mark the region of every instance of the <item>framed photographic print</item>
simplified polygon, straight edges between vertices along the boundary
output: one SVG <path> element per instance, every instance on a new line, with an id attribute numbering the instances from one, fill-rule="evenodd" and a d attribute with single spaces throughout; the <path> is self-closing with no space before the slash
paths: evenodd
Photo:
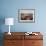
<path id="1" fill-rule="evenodd" d="M 24 22 L 28 23 L 29 22 L 34 23 L 35 21 L 35 9 L 19 9 L 18 12 L 18 16 L 19 22 L 23 22 L 26 23 Z"/>

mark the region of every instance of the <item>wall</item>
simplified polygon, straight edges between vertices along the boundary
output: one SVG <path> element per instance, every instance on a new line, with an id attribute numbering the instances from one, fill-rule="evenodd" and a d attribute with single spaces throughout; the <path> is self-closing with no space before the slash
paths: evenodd
<path id="1" fill-rule="evenodd" d="M 3 17 L 7 18 L 5 17 L 13 17 L 15 20 L 14 26 L 11 27 L 11 31 L 14 31 L 12 32 L 17 31 L 23 31 L 21 32 L 26 31 L 31 31 L 29 32 L 33 31 L 37 31 L 44 32 L 46 31 L 46 25 L 45 27 L 46 23 L 46 8 L 45 4 L 46 6 L 46 1 L 44 0 L 18 0 L 20 1 L 16 0 L 1 0 L 1 14 L 0 15 L 3 19 Z M 18 9 L 35 9 L 35 23 L 19 23 L 18 20 Z M 8 28 L 4 23 L 1 27 L 2 32 L 8 31 Z"/>

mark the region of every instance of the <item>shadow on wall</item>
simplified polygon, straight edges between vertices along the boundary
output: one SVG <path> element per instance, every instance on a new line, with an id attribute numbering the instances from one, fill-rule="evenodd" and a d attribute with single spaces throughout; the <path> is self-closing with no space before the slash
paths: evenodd
<path id="1" fill-rule="evenodd" d="M 4 46 L 3 43 L 4 40 L 3 33 L 0 33 L 0 46 Z"/>
<path id="2" fill-rule="evenodd" d="M 5 22 L 5 17 L 4 16 L 0 16 L 0 46 L 3 46 L 3 34 L 5 33 L 2 33 L 2 26 Z"/>
<path id="3" fill-rule="evenodd" d="M 2 28 L 2 25 L 5 24 L 5 17 L 4 16 L 0 16 L 0 33 L 2 33 L 2 29 L 1 31 Z"/>

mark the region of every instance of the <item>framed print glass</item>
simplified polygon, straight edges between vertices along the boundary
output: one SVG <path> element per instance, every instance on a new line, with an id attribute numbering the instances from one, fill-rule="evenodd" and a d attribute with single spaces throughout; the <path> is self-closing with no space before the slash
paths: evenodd
<path id="1" fill-rule="evenodd" d="M 26 23 L 24 22 L 28 23 L 29 22 L 34 23 L 35 21 L 35 9 L 19 9 L 18 14 L 18 15 L 19 22 L 23 22 Z"/>

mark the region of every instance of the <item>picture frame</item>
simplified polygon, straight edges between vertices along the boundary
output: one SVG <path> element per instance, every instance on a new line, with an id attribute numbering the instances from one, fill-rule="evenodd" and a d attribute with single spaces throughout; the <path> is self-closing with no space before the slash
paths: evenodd
<path id="1" fill-rule="evenodd" d="M 30 23 L 28 22 L 33 23 L 35 22 L 35 9 L 19 9 L 18 12 L 18 21 L 24 23 Z"/>

